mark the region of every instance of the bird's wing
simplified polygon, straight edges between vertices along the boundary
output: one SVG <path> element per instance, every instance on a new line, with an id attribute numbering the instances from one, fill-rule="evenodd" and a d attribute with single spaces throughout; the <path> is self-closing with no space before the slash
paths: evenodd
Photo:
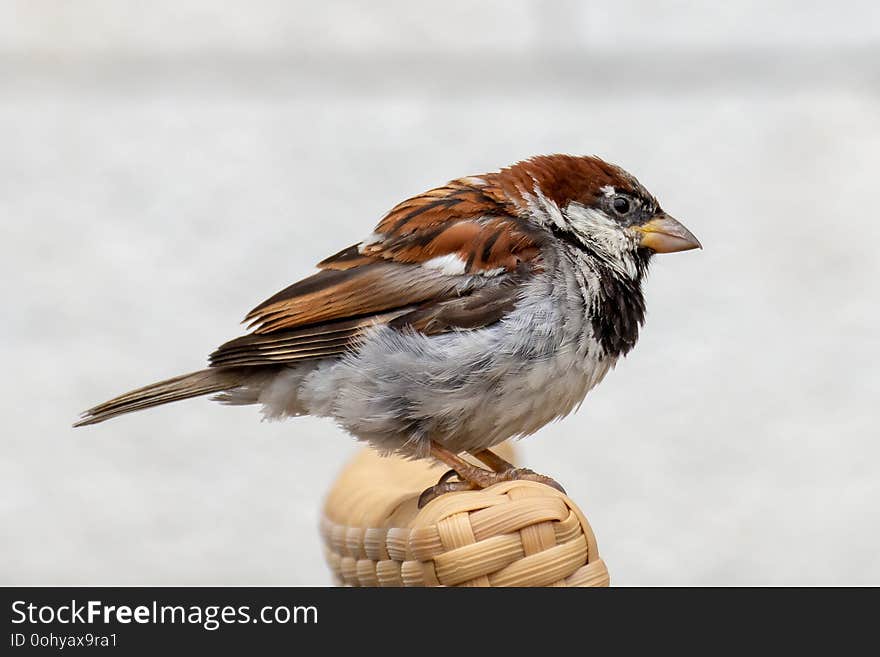
<path id="1" fill-rule="evenodd" d="M 240 366 L 292 362 L 344 353 L 367 328 L 380 323 L 430 334 L 459 329 L 474 329 L 498 321 L 516 303 L 522 282 L 540 268 L 541 235 L 512 213 L 506 205 L 481 186 L 462 179 L 405 201 L 388 212 L 368 239 L 321 262 L 319 272 L 288 287 L 256 307 L 245 318 L 254 332 L 226 343 L 211 355 L 212 366 Z"/>

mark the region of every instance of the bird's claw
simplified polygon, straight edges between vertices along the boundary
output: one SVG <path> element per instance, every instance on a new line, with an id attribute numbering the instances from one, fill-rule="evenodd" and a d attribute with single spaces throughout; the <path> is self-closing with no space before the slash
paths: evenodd
<path id="1" fill-rule="evenodd" d="M 443 494 L 460 491 L 486 488 L 497 483 L 512 481 L 534 481 L 551 487 L 566 495 L 565 489 L 552 478 L 537 473 L 527 468 L 512 468 L 499 472 L 482 472 L 479 481 L 471 481 L 463 480 L 455 470 L 449 470 L 441 477 L 437 484 L 426 489 L 419 497 L 418 508 L 422 508 L 429 502 Z M 459 480 L 450 480 L 454 477 L 459 477 Z"/>
<path id="2" fill-rule="evenodd" d="M 513 481 L 520 480 L 533 481 L 544 484 L 553 488 L 566 495 L 565 489 L 557 482 L 553 479 L 544 475 L 539 474 L 527 468 L 514 468 L 497 473 L 498 481 Z"/>
<path id="3" fill-rule="evenodd" d="M 426 489 L 420 494 L 418 502 L 418 509 L 422 508 L 431 501 L 439 496 L 447 493 L 468 490 L 473 490 L 479 487 L 467 481 L 448 481 L 452 475 L 458 474 L 452 470 L 445 474 L 437 484 Z"/>

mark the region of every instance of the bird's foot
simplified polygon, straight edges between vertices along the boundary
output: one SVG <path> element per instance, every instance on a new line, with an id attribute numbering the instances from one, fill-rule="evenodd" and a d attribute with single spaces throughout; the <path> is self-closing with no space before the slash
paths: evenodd
<path id="1" fill-rule="evenodd" d="M 565 494 L 565 490 L 560 484 L 550 477 L 540 474 L 526 468 L 512 468 L 496 473 L 491 473 L 494 478 L 493 484 L 506 481 L 513 481 L 520 480 L 533 481 L 547 485 Z"/>
<path id="2" fill-rule="evenodd" d="M 497 476 L 493 482 L 496 483 L 503 481 L 524 480 L 535 481 L 552 487 L 565 494 L 564 488 L 556 481 L 546 476 L 536 473 L 528 468 L 519 468 L 499 456 L 489 449 L 485 449 L 471 454 L 490 468 Z"/>
<path id="3" fill-rule="evenodd" d="M 473 490 L 479 487 L 469 482 L 461 479 L 455 470 L 449 470 L 440 479 L 437 484 L 426 489 L 420 494 L 418 502 L 418 508 L 422 508 L 429 502 L 441 495 L 451 492 L 467 490 Z M 450 480 L 454 477 L 459 477 L 459 480 Z"/>
<path id="4" fill-rule="evenodd" d="M 471 464 L 433 442 L 432 447 L 432 455 L 451 466 L 453 469 L 444 474 L 436 485 L 427 489 L 420 495 L 418 504 L 420 508 L 440 495 L 450 492 L 465 490 L 483 489 L 498 483 L 521 480 L 538 482 L 549 486 L 565 494 L 564 488 L 557 482 L 551 478 L 526 468 L 517 468 L 488 450 L 472 454 L 495 471 L 489 470 Z M 451 481 L 452 477 L 457 477 L 458 481 Z"/>

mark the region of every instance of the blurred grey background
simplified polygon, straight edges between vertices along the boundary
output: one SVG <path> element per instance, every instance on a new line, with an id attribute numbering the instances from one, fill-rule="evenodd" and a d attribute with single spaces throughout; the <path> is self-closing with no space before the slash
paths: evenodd
<path id="1" fill-rule="evenodd" d="M 393 203 L 456 176 L 487 171 L 539 152 L 596 153 L 633 171 L 702 240 L 706 250 L 657 258 L 647 286 L 649 317 L 640 343 L 574 415 L 520 444 L 524 462 L 560 480 L 588 514 L 615 584 L 880 584 L 880 442 L 878 438 L 878 181 L 880 177 L 880 5 L 876 2 L 590 2 L 530 0 L 386 2 L 0 0 L 0 256 L 2 296 L 2 459 L 0 463 L 0 584 L 330 584 L 316 531 L 323 494 L 357 444 L 326 420 L 260 423 L 256 408 L 226 408 L 199 399 L 75 431 L 69 426 L 81 410 L 124 390 L 201 366 L 210 350 L 242 330 L 237 322 L 253 305 L 312 270 L 312 263 L 361 238 Z"/>

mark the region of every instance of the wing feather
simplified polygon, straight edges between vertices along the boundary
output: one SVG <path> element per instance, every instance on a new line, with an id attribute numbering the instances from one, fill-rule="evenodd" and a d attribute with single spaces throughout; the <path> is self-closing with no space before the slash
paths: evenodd
<path id="1" fill-rule="evenodd" d="M 222 345 L 210 357 L 212 367 L 226 367 L 292 363 L 346 353 L 370 327 L 385 323 L 396 329 L 408 328 L 429 334 L 478 328 L 498 321 L 515 305 L 523 280 L 541 268 L 542 233 L 520 218 L 500 190 L 483 179 L 464 178 L 407 200 L 390 210 L 368 240 L 345 249 L 318 264 L 320 271 L 282 290 L 253 309 L 245 318 L 253 332 Z"/>
<path id="2" fill-rule="evenodd" d="M 425 301 L 435 297 L 444 298 L 458 293 L 466 282 L 418 267 L 374 260 L 369 264 L 346 270 L 324 270 L 287 288 L 251 311 L 246 318 L 256 334 L 269 333 L 283 329 L 379 313 Z"/>

